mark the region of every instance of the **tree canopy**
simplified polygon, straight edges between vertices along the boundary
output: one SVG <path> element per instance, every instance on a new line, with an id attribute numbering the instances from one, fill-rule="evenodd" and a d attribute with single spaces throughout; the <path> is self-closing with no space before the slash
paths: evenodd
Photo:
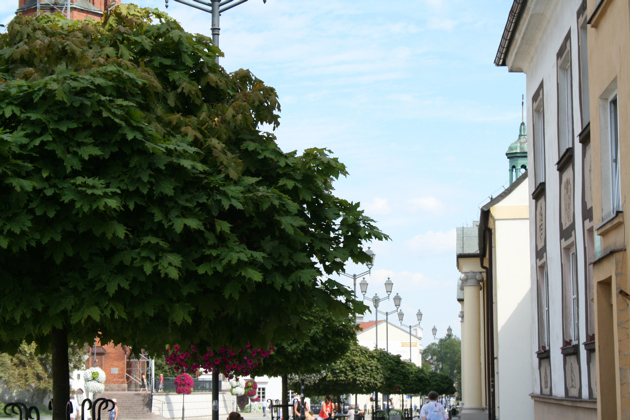
<path id="1" fill-rule="evenodd" d="M 260 366 L 254 369 L 253 375 L 281 376 L 291 374 L 297 375 L 318 373 L 325 369 L 328 365 L 338 360 L 352 348 L 356 348 L 356 325 L 351 318 L 345 317 L 339 318 L 328 312 L 324 312 L 313 308 L 310 313 L 305 313 L 302 319 L 310 324 L 310 328 L 302 335 L 295 336 L 292 340 L 280 342 L 269 357 L 263 360 Z"/>
<path id="2" fill-rule="evenodd" d="M 376 352 L 353 342 L 349 350 L 337 361 L 327 366 L 325 370 L 315 375 L 302 375 L 305 379 L 305 394 L 308 396 L 358 394 L 370 393 L 382 386 L 385 381 L 383 370 Z M 291 376 L 288 388 L 298 393 L 300 389 L 300 376 Z"/>
<path id="3" fill-rule="evenodd" d="M 0 353 L 0 382 L 4 388 L 11 392 L 22 391 L 33 391 L 37 393 L 50 394 L 52 390 L 52 379 L 51 353 L 38 353 L 36 342 L 30 343 L 22 342 L 17 352 L 12 355 L 5 353 Z M 88 348 L 71 345 L 68 350 L 69 367 L 69 371 L 84 369 L 83 368 Z"/>
<path id="4" fill-rule="evenodd" d="M 439 371 L 454 379 L 459 383 L 461 383 L 461 342 L 460 338 L 452 334 L 440 339 L 437 343 L 432 343 L 426 346 L 424 350 L 423 355 L 426 360 L 431 360 L 431 364 Z"/>
<path id="5" fill-rule="evenodd" d="M 302 153 L 281 151 L 273 134 L 260 131 L 261 126 L 278 127 L 280 108 L 275 90 L 244 69 L 228 73 L 214 62 L 219 51 L 206 36 L 186 33 L 177 22 L 160 12 L 126 4 L 110 10 L 101 22 L 64 20 L 60 15 L 16 16 L 0 38 L 0 288 L 0 349 L 14 353 L 25 338 L 53 351 L 53 366 L 61 366 L 68 341 L 90 342 L 96 337 L 160 353 L 167 343 L 212 348 L 276 343 L 309 331 L 310 326 L 302 316 L 311 306 L 339 317 L 366 310 L 347 288 L 327 276 L 343 269 L 345 261 L 366 262 L 371 259 L 360 247 L 366 241 L 387 239 L 355 203 L 334 196 L 333 181 L 347 174 L 346 167 L 324 149 L 307 149 Z M 68 386 L 61 384 L 55 400 L 64 401 Z M 55 377 L 68 375 L 62 369 Z"/>

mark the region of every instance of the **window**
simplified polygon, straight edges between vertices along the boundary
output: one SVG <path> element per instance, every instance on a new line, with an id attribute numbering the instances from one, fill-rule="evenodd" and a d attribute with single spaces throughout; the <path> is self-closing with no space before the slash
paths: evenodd
<path id="1" fill-rule="evenodd" d="M 609 126 L 610 154 L 611 182 L 612 213 L 622 210 L 621 201 L 620 175 L 619 158 L 618 106 L 618 101 L 616 93 L 608 102 Z"/>
<path id="2" fill-rule="evenodd" d="M 570 253 L 571 291 L 571 319 L 572 323 L 571 334 L 571 340 L 572 344 L 577 344 L 579 340 L 579 328 L 578 293 L 578 283 L 577 260 L 576 252 L 574 251 Z"/>
<path id="3" fill-rule="evenodd" d="M 264 387 L 258 387 L 257 390 L 257 395 L 260 401 L 262 401 L 266 399 L 266 388 Z"/>
<path id="4" fill-rule="evenodd" d="M 577 344 L 579 340 L 579 301 L 578 296 L 579 292 L 578 285 L 577 255 L 574 245 L 574 240 L 571 240 L 571 244 L 563 249 L 562 256 L 563 300 L 563 347 Z"/>
<path id="5" fill-rule="evenodd" d="M 543 83 L 541 83 L 532 99 L 533 104 L 532 108 L 534 111 L 534 118 L 533 122 L 534 126 L 534 163 L 535 167 L 534 173 L 536 186 L 545 181 L 545 149 L 544 126 Z"/>
<path id="6" fill-rule="evenodd" d="M 565 38 L 560 49 L 557 54 L 558 114 L 558 133 L 559 157 L 561 157 L 567 149 L 573 146 L 573 131 L 572 126 L 573 122 L 572 103 L 572 89 L 571 64 L 570 31 Z"/>
<path id="7" fill-rule="evenodd" d="M 538 273 L 538 324 L 539 346 L 539 350 L 543 352 L 549 350 L 549 313 L 548 278 L 546 266 L 539 266 Z"/>
<path id="8" fill-rule="evenodd" d="M 622 211 L 622 202 L 620 180 L 619 139 L 619 125 L 617 83 L 616 78 L 600 97 L 600 122 L 601 154 L 601 183 L 602 205 L 602 217 L 604 222 L 615 216 L 617 212 Z"/>
<path id="9" fill-rule="evenodd" d="M 586 238 L 586 257 L 587 261 L 586 274 L 585 278 L 586 282 L 586 341 L 594 341 L 595 331 L 594 293 L 593 274 L 593 263 L 595 259 L 594 238 L 594 230 L 592 226 L 586 230 L 585 240 Z"/>
<path id="10" fill-rule="evenodd" d="M 589 84 L 588 56 L 587 55 L 588 48 L 587 37 L 587 20 L 585 12 L 585 7 L 583 7 L 578 15 L 578 24 L 579 30 L 578 34 L 579 50 L 580 80 L 580 97 L 582 128 L 586 126 L 590 121 Z"/>

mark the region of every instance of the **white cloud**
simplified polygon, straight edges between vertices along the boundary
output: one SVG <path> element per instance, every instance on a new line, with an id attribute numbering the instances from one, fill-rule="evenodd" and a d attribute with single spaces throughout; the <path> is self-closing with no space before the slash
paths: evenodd
<path id="1" fill-rule="evenodd" d="M 418 210 L 427 211 L 433 213 L 437 213 L 442 211 L 445 207 L 444 203 L 435 197 L 433 196 L 425 196 L 423 197 L 419 197 L 413 198 L 408 201 L 411 206 L 412 210 Z"/>
<path id="2" fill-rule="evenodd" d="M 391 208 L 388 203 L 386 199 L 376 197 L 371 203 L 369 202 L 363 204 L 364 207 L 368 216 L 379 215 L 386 215 L 391 213 Z"/>
<path id="3" fill-rule="evenodd" d="M 455 20 L 445 18 L 432 17 L 428 21 L 427 25 L 429 29 L 436 30 L 445 30 L 450 32 L 453 28 L 458 22 Z"/>
<path id="4" fill-rule="evenodd" d="M 436 232 L 430 231 L 424 234 L 418 235 L 409 240 L 405 241 L 405 246 L 415 253 L 428 253 L 432 254 L 455 253 L 456 237 L 456 232 L 454 228 L 445 232 L 440 231 Z"/>
<path id="5" fill-rule="evenodd" d="M 395 24 L 390 27 L 390 31 L 393 33 L 402 34 L 411 34 L 418 33 L 420 30 L 416 25 L 403 22 L 400 22 Z"/>

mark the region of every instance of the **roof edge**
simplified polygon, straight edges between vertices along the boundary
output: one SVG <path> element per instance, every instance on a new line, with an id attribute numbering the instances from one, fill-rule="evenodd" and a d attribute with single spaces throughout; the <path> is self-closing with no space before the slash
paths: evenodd
<path id="1" fill-rule="evenodd" d="M 495 66 L 506 66 L 506 58 L 513 40 L 513 34 L 521 19 L 523 10 L 527 4 L 527 0 L 514 0 L 502 36 L 501 40 L 494 62 Z"/>

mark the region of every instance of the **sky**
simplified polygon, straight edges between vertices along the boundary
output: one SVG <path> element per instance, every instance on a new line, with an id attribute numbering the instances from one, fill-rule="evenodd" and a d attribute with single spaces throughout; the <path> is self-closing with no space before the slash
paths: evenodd
<path id="1" fill-rule="evenodd" d="M 422 310 L 423 347 L 434 341 L 430 330 L 435 326 L 442 338 L 450 325 L 454 334 L 461 337 L 460 306 L 456 299 L 457 272 L 455 250 L 455 227 L 469 226 L 479 218 L 480 207 L 506 187 L 509 179 L 506 151 L 510 143 L 517 139 L 521 115 L 521 95 L 525 93 L 525 77 L 493 64 L 512 0 L 325 0 L 250 0 L 222 14 L 220 46 L 225 55 L 220 64 L 228 71 L 247 68 L 267 84 L 276 88 L 282 108 L 280 126 L 275 132 L 281 149 L 289 151 L 325 146 L 346 165 L 350 175 L 334 184 L 338 196 L 357 202 L 392 240 L 368 244 L 376 253 L 376 261 L 368 280 L 367 297 L 385 296 L 384 283 L 389 276 L 394 283 L 392 297 L 400 293 L 405 324 L 416 324 L 416 311 Z M 167 10 L 163 0 L 134 0 L 137 5 L 165 10 L 189 31 L 210 36 L 211 15 L 171 0 Z M 7 24 L 13 17 L 19 0 L 3 0 L 0 5 L 0 22 Z M 351 274 L 365 271 L 367 267 L 349 264 L 346 271 Z M 393 301 L 384 301 L 379 309 L 389 311 L 395 309 Z M 352 280 L 340 276 L 339 280 L 352 288 Z M 374 320 L 374 314 L 367 313 L 365 321 Z"/>

